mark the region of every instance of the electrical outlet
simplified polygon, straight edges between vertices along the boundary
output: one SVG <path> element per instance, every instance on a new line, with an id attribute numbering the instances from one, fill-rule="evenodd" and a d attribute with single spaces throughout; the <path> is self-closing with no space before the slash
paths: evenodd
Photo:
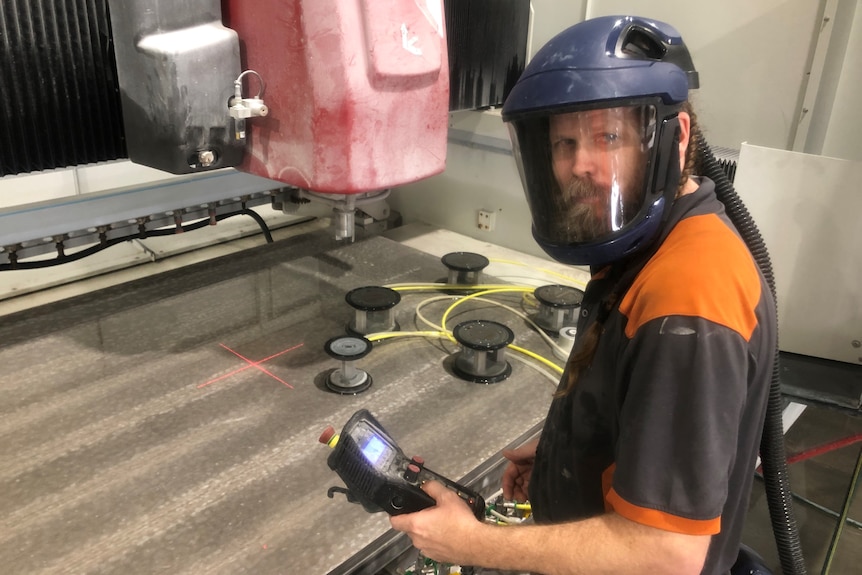
<path id="1" fill-rule="evenodd" d="M 496 212 L 491 210 L 485 210 L 483 209 L 478 212 L 477 224 L 479 229 L 485 231 L 491 231 L 495 229 Z"/>

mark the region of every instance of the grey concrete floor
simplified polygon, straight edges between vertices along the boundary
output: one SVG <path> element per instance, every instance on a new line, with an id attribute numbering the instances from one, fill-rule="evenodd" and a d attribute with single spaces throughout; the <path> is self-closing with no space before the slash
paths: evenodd
<path id="1" fill-rule="evenodd" d="M 857 442 L 838 448 L 819 450 L 819 447 L 862 434 L 862 417 L 827 408 L 809 406 L 787 433 L 784 439 L 789 459 L 799 455 L 802 459 L 788 465 L 792 492 L 806 500 L 794 498 L 794 506 L 804 559 L 809 574 L 823 573 L 824 566 L 838 522 L 837 516 L 844 505 L 862 442 Z M 743 541 L 760 553 L 776 574 L 781 571 L 768 512 L 764 483 L 758 479 L 753 487 L 748 518 Z M 837 541 L 828 573 L 850 575 L 862 572 L 862 530 L 857 525 L 862 522 L 862 498 L 858 483 L 847 518 L 857 523 L 846 522 Z"/>

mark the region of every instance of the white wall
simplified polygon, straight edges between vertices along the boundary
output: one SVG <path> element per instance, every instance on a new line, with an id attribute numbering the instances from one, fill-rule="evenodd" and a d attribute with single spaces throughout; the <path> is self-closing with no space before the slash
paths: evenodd
<path id="1" fill-rule="evenodd" d="M 862 161 L 862 145 L 860 145 L 860 135 L 862 127 L 862 108 L 859 104 L 859 95 L 862 84 L 862 3 L 858 0 L 849 0 L 845 3 L 847 9 L 841 15 L 849 21 L 845 25 L 850 23 L 849 37 L 842 53 L 840 45 L 835 48 L 835 60 L 843 55 L 843 63 L 837 82 L 837 88 L 833 99 L 829 98 L 830 94 L 824 94 L 823 99 L 832 103 L 824 139 L 820 150 L 814 145 L 807 147 L 805 151 L 832 157 L 858 161 Z"/>
<path id="2" fill-rule="evenodd" d="M 507 132 L 497 112 L 459 112 L 451 115 L 449 144 L 447 151 L 447 167 L 443 174 L 398 189 L 390 198 L 390 205 L 404 217 L 406 222 L 421 221 L 495 244 L 535 255 L 544 255 L 531 236 L 531 222 L 516 166 L 512 157 Z M 496 227 L 490 231 L 479 230 L 477 222 L 479 209 L 495 212 Z"/>
<path id="3" fill-rule="evenodd" d="M 533 16 L 532 25 L 531 44 L 528 49 L 528 57 L 533 54 L 555 35 L 567 27 L 584 19 L 590 0 L 532 0 Z"/>
<path id="4" fill-rule="evenodd" d="M 678 30 L 690 51 L 700 77 L 701 89 L 694 94 L 693 99 L 710 145 L 739 149 L 742 142 L 784 149 L 793 142 L 801 102 L 806 86 L 807 66 L 811 56 L 821 2 L 817 0 L 724 0 L 720 2 L 693 2 L 689 0 L 596 0 L 590 3 L 589 16 L 632 13 L 669 22 Z"/>
<path id="5" fill-rule="evenodd" d="M 0 208 L 15 206 L 102 191 L 121 187 L 182 178 L 125 160 L 120 160 L 71 168 L 51 170 L 36 173 L 7 176 L 0 178 Z"/>
<path id="6" fill-rule="evenodd" d="M 862 353 L 854 344 L 862 340 L 862 250 L 862 229 L 858 224 L 858 217 L 862 210 L 862 197 L 857 188 L 862 175 L 862 163 L 744 144 L 734 186 L 755 220 L 770 252 L 777 294 L 781 350 L 862 365 Z"/>
<path id="7" fill-rule="evenodd" d="M 701 89 L 694 98 L 710 144 L 738 149 L 742 142 L 769 147 L 852 160 L 862 159 L 862 146 L 857 145 L 856 136 L 862 128 L 862 109 L 855 103 L 862 83 L 862 9 L 860 0 L 726 0 L 722 2 L 698 3 L 681 0 L 593 0 L 587 8 L 587 16 L 635 12 L 672 23 L 681 33 L 701 74 Z"/>

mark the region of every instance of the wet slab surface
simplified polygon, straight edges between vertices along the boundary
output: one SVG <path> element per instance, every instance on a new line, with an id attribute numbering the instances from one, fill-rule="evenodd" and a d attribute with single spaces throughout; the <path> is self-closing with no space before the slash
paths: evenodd
<path id="1" fill-rule="evenodd" d="M 318 574 L 330 572 L 389 529 L 386 517 L 326 496 L 327 487 L 341 483 L 326 464 L 328 449 L 316 440 L 327 423 L 339 429 L 358 408 L 369 408 L 408 453 L 422 455 L 433 469 L 453 479 L 463 477 L 542 420 L 554 389 L 549 378 L 521 362 L 512 361 L 512 377 L 493 386 L 470 383 L 452 376 L 447 360 L 458 346 L 442 339 L 407 337 L 376 343 L 372 352 L 356 364 L 373 376 L 372 388 L 360 395 L 338 395 L 321 388 L 321 375 L 339 365 L 323 351 L 325 341 L 344 332 L 354 313 L 343 300 L 348 290 L 367 285 L 436 281 L 446 273 L 438 258 L 381 237 L 338 247 L 323 233 L 312 234 L 0 318 L 0 562 L 5 573 L 190 573 Z M 480 301 L 458 307 L 447 326 L 470 319 L 493 319 L 511 327 L 517 344 L 552 358 L 545 344 L 518 317 Z M 395 312 L 402 330 L 426 329 L 416 323 L 414 309 L 421 301 L 440 293 L 404 292 Z M 423 313 L 438 322 L 449 301 L 425 305 Z M 500 295 L 500 300 L 517 308 L 521 295 Z"/>

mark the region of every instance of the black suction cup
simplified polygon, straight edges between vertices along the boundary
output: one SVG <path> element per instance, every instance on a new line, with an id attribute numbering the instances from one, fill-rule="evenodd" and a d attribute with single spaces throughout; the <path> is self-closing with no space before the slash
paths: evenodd
<path id="1" fill-rule="evenodd" d="M 441 261 L 448 270 L 448 277 L 437 280 L 438 283 L 446 283 L 452 285 L 478 285 L 480 282 L 481 273 L 489 264 L 489 259 L 480 254 L 469 252 L 452 252 L 442 256 Z M 443 290 L 444 292 L 453 294 L 460 293 L 466 293 L 462 290 Z"/>
<path id="2" fill-rule="evenodd" d="M 364 335 L 383 332 L 396 331 L 400 328 L 394 318 L 394 308 L 401 300 L 400 294 L 394 290 L 380 286 L 367 286 L 354 289 L 348 292 L 345 297 L 346 302 L 355 310 L 355 317 L 347 326 L 348 332 L 355 335 Z"/>
<path id="3" fill-rule="evenodd" d="M 468 381 L 487 384 L 502 381 L 510 375 L 512 370 L 511 366 L 505 359 L 505 349 L 514 339 L 514 333 L 506 326 L 496 322 L 485 320 L 471 320 L 457 325 L 453 331 L 453 335 L 462 348 L 455 356 L 452 368 L 457 376 Z"/>
<path id="4" fill-rule="evenodd" d="M 543 329 L 552 334 L 558 334 L 563 327 L 577 325 L 577 311 L 580 307 L 585 293 L 577 288 L 561 285 L 545 285 L 535 289 L 534 294 L 539 304 L 539 312 L 532 317 L 533 321 Z"/>

